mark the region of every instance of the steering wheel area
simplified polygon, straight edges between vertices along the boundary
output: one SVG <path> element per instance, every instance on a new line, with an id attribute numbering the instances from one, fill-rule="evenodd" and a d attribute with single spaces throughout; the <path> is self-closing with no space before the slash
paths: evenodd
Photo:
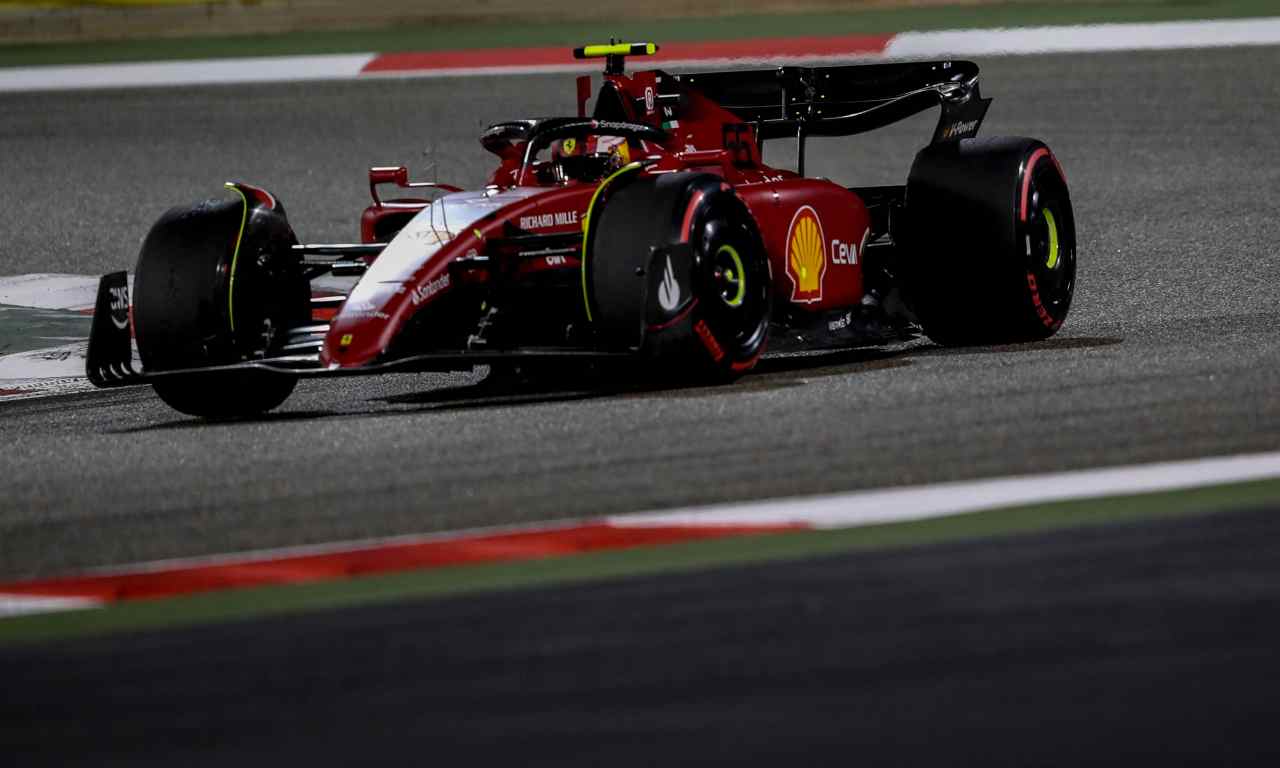
<path id="1" fill-rule="evenodd" d="M 544 118 L 495 124 L 482 133 L 481 142 L 485 148 L 502 158 L 503 165 L 499 170 L 509 174 L 514 185 L 551 185 L 578 182 L 597 182 L 613 171 L 631 162 L 632 155 L 643 151 L 645 141 L 661 144 L 668 136 L 663 130 L 645 124 L 584 118 Z"/>
<path id="2" fill-rule="evenodd" d="M 626 137 L 582 134 L 551 141 L 544 153 L 546 157 L 536 156 L 530 168 L 540 184 L 564 184 L 572 182 L 597 182 L 629 162 L 631 150 Z"/>

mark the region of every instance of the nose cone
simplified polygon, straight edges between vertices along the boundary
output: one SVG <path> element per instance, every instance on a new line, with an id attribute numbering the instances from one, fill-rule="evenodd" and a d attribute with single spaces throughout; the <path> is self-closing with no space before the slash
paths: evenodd
<path id="1" fill-rule="evenodd" d="M 320 355 L 321 363 L 330 368 L 356 367 L 371 364 L 385 351 L 404 324 L 418 311 L 452 289 L 449 265 L 453 260 L 483 248 L 485 239 L 482 229 L 494 230 L 500 220 L 490 217 L 508 206 L 515 209 L 541 189 L 511 189 L 494 195 L 486 191 L 453 193 L 435 200 L 411 219 L 378 256 L 351 293 L 332 322 Z"/>
<path id="2" fill-rule="evenodd" d="M 357 285 L 332 322 L 321 350 L 321 363 L 328 367 L 354 367 L 371 363 L 389 343 L 395 332 L 396 299 L 404 290 L 399 283 L 381 283 L 364 280 Z"/>

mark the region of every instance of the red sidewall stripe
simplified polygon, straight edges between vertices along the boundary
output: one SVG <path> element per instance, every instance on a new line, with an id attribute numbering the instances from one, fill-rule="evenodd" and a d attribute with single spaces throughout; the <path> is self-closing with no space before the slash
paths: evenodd
<path id="1" fill-rule="evenodd" d="M 690 315 L 698 303 L 696 296 L 675 316 L 664 322 L 655 324 L 651 324 L 647 326 L 647 331 L 654 332 L 664 330 L 672 327 L 684 320 Z"/>
<path id="2" fill-rule="evenodd" d="M 303 583 L 469 564 L 508 562 L 638 547 L 664 545 L 733 536 L 776 533 L 807 529 L 805 524 L 617 526 L 603 521 L 549 529 L 483 534 L 371 546 L 354 544 L 348 549 L 323 553 L 258 557 L 247 555 L 245 559 L 161 566 L 140 566 L 108 574 L 0 584 L 0 592 L 11 596 L 88 598 L 107 603 L 140 599 L 171 597 L 234 588 Z"/>
<path id="3" fill-rule="evenodd" d="M 691 226 L 698 207 L 705 196 L 704 190 L 696 190 L 688 202 L 680 227 L 679 234 L 681 243 L 689 243 Z"/>
<path id="4" fill-rule="evenodd" d="M 1041 147 L 1032 153 L 1026 164 L 1023 174 L 1021 195 L 1020 220 L 1025 223 L 1028 217 L 1029 191 L 1035 167 L 1039 160 L 1051 154 L 1049 148 Z"/>

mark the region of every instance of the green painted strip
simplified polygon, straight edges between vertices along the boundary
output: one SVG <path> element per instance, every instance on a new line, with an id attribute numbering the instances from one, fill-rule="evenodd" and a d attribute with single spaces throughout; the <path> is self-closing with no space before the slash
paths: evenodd
<path id="1" fill-rule="evenodd" d="M 1041 2 L 992 2 L 979 7 L 967 4 L 929 7 L 884 8 L 837 13 L 809 13 L 677 19 L 621 19 L 591 22 L 566 20 L 544 23 L 401 24 L 382 29 L 350 30 L 311 30 L 291 34 L 62 43 L 0 44 L 0 67 L 336 53 L 451 50 L 514 47 L 564 46 L 567 50 L 588 41 L 613 38 L 653 40 L 657 43 L 698 40 L 724 40 L 817 35 L 878 34 L 917 30 L 1010 27 L 1056 24 L 1168 21 L 1276 16 L 1280 11 L 1274 0 L 1117 0 L 1073 3 Z"/>
<path id="2" fill-rule="evenodd" d="M 39 643 L 71 638 L 328 610 L 357 605 L 440 598 L 504 590 L 571 584 L 656 574 L 690 572 L 714 567 L 815 557 L 834 554 L 921 546 L 951 541 L 1033 533 L 1059 529 L 1224 512 L 1280 502 L 1280 479 L 1179 491 L 1016 507 L 920 521 L 838 530 L 742 537 L 519 562 L 455 567 L 308 584 L 226 591 L 172 599 L 137 601 L 101 609 L 29 616 L 0 620 L 0 646 Z"/>

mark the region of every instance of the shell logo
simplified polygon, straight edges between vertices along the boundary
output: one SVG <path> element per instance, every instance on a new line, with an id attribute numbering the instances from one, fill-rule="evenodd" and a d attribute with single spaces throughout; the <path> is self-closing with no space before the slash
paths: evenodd
<path id="1" fill-rule="evenodd" d="M 810 303 L 821 301 L 823 279 L 827 266 L 827 259 L 825 247 L 825 237 L 820 219 L 813 207 L 805 205 L 797 210 L 788 229 L 786 271 L 793 284 L 791 302 Z"/>

